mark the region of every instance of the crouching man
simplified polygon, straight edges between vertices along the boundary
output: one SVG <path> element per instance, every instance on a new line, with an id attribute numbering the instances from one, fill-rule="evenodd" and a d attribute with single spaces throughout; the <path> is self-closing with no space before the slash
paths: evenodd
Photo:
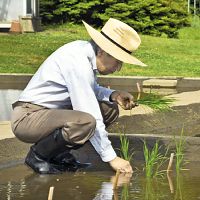
<path id="1" fill-rule="evenodd" d="M 118 20 L 110 18 L 106 23 L 100 32 L 83 22 L 88 32 L 92 39 L 91 41 L 76 41 L 66 44 L 58 49 L 47 58 L 32 78 L 20 96 L 17 102 L 13 103 L 13 110 L 11 122 L 13 131 L 17 138 L 26 143 L 33 143 L 25 159 L 25 163 L 32 168 L 35 172 L 43 174 L 53 174 L 68 171 L 75 171 L 80 168 L 88 167 L 89 163 L 81 163 L 76 160 L 70 152 L 70 150 L 79 148 L 89 140 L 104 162 L 109 162 L 110 166 L 115 170 L 120 169 L 121 172 L 132 173 L 132 168 L 129 162 L 117 156 L 108 138 L 106 127 L 115 121 L 119 115 L 118 104 L 125 109 L 132 109 L 135 105 L 132 95 L 124 91 L 115 91 L 98 85 L 96 78 L 97 73 L 104 75 L 110 74 L 120 70 L 123 62 L 142 66 L 146 66 L 136 58 L 131 55 L 131 52 L 137 49 L 141 42 L 140 37 L 133 28 Z"/>

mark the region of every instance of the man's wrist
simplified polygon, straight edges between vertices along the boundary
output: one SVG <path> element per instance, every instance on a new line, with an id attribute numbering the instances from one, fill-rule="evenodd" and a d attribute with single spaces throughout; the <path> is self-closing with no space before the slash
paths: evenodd
<path id="1" fill-rule="evenodd" d="M 110 101 L 112 102 L 116 102 L 117 97 L 119 96 L 119 92 L 117 91 L 113 91 L 115 92 L 112 92 L 109 98 Z"/>

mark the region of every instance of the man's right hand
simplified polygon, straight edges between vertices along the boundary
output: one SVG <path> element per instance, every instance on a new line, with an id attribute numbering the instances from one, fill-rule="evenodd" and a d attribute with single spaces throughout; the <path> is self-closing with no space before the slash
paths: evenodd
<path id="1" fill-rule="evenodd" d="M 110 161 L 109 163 L 112 168 L 116 171 L 119 169 L 121 173 L 133 173 L 133 171 L 129 161 L 123 159 L 119 157 L 116 157 L 116 158 Z"/>

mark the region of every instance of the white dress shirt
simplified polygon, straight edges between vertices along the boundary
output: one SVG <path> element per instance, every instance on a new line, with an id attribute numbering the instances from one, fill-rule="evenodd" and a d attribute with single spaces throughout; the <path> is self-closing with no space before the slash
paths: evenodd
<path id="1" fill-rule="evenodd" d="M 61 47 L 49 56 L 40 67 L 28 84 L 20 96 L 19 101 L 29 102 L 47 107 L 48 108 L 59 108 L 61 109 L 68 105 L 72 105 L 74 110 L 86 112 L 92 115 L 96 120 L 96 125 L 95 134 L 90 139 L 90 141 L 105 163 L 106 162 L 110 161 L 116 157 L 116 154 L 108 138 L 108 134 L 105 127 L 99 106 L 98 100 L 102 100 L 109 101 L 109 97 L 113 90 L 99 86 L 96 81 L 96 73 L 97 69 L 96 64 L 96 56 L 91 44 L 87 41 L 74 41 Z"/>

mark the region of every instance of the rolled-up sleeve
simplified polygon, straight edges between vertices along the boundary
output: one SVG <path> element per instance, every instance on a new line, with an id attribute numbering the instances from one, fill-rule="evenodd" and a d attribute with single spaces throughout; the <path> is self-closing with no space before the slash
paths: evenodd
<path id="1" fill-rule="evenodd" d="M 97 99 L 101 101 L 109 101 L 110 96 L 114 90 L 112 90 L 108 88 L 100 86 L 96 81 L 95 83 L 95 85 L 94 89 Z"/>

